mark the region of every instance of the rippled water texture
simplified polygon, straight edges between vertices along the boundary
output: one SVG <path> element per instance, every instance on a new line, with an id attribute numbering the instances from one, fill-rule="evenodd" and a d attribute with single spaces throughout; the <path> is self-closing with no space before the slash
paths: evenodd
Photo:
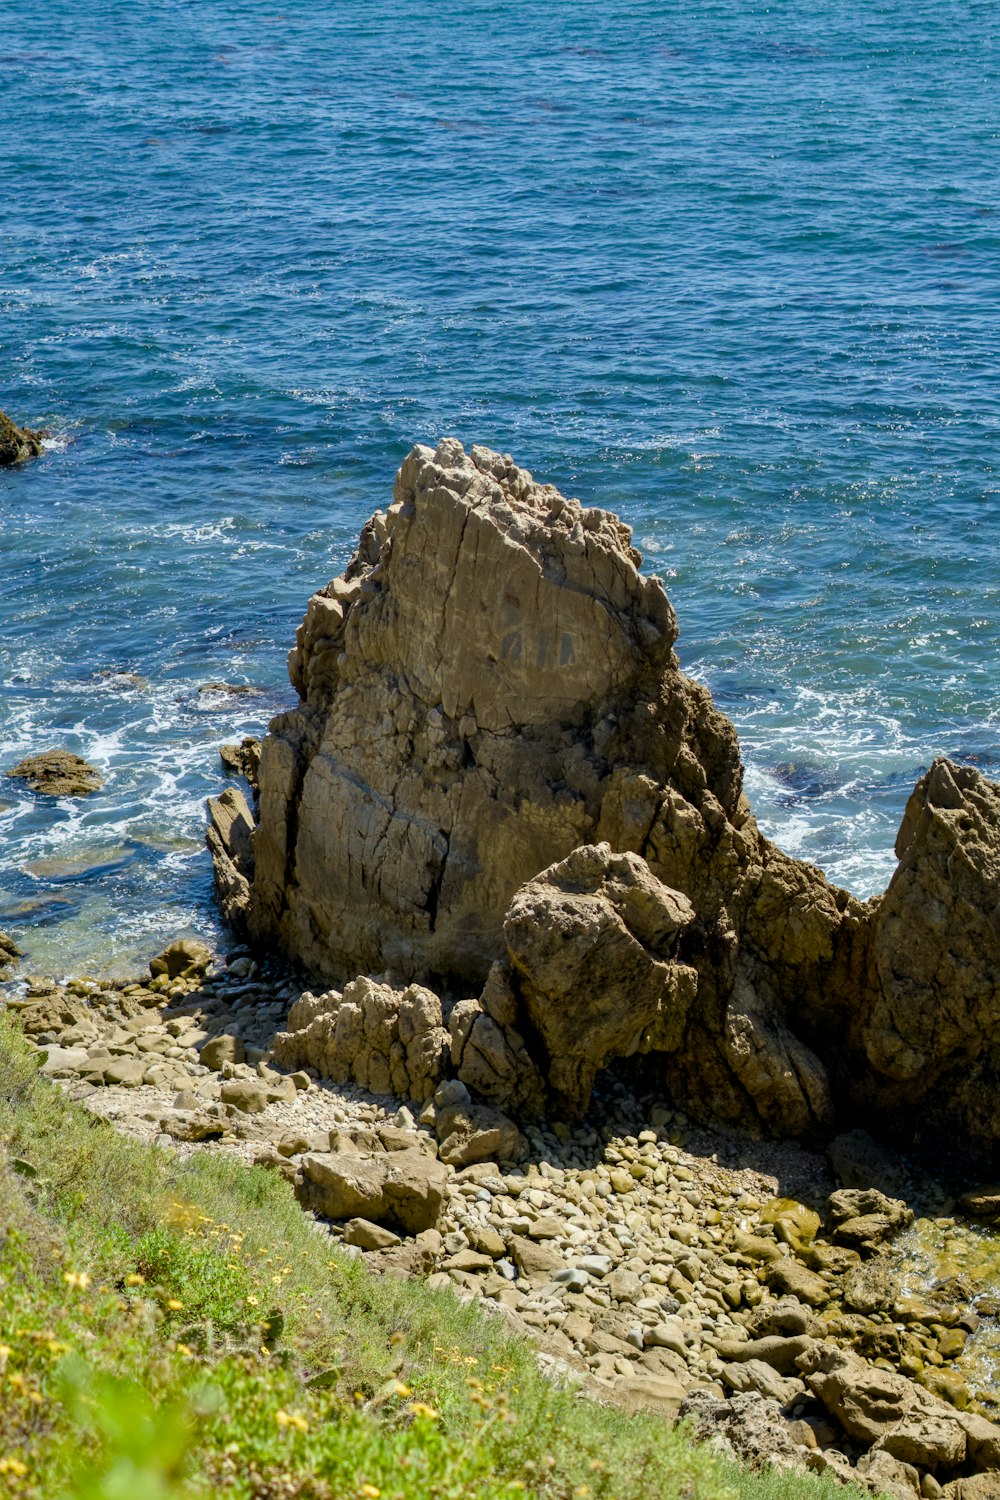
<path id="1" fill-rule="evenodd" d="M 625 516 L 679 609 L 683 664 L 708 682 L 741 731 L 751 794 L 766 830 L 861 894 L 881 888 L 893 865 L 891 844 L 909 785 L 939 751 L 999 771 L 997 521 L 997 11 L 986 3 L 620 3 L 292 0 L 284 6 L 58 0 L 7 12 L 0 61 L 0 406 L 59 437 L 42 461 L 0 476 L 0 767 L 41 746 L 63 743 L 97 762 L 108 785 L 87 803 L 51 805 L 0 785 L 0 923 L 20 933 L 36 968 L 126 968 L 182 928 L 213 932 L 201 801 L 220 781 L 215 746 L 261 724 L 290 698 L 283 661 L 308 594 L 338 569 L 410 443 L 448 433 L 508 450 L 538 475 Z M 253 685 L 257 696 L 197 692 L 208 681 Z"/>

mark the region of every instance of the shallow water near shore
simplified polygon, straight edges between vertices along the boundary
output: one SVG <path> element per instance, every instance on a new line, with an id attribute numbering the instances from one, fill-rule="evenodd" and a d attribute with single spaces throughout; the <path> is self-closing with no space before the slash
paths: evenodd
<path id="1" fill-rule="evenodd" d="M 0 215 L 0 407 L 55 434 L 44 458 L 0 477 L 0 768 L 56 743 L 92 759 L 107 783 L 88 801 L 54 803 L 0 786 L 0 916 L 40 971 L 127 972 L 180 930 L 219 938 L 202 838 L 203 801 L 222 781 L 215 747 L 261 727 L 291 699 L 284 660 L 309 593 L 339 570 L 411 442 L 449 434 L 494 445 L 582 500 L 621 512 L 678 608 L 683 666 L 707 682 L 741 733 L 750 795 L 765 831 L 863 896 L 882 888 L 893 867 L 892 841 L 910 786 L 938 752 L 1000 772 L 995 343 L 997 25 L 990 7 L 821 5 L 566 5 L 312 5 L 175 8 L 60 2 L 19 16 L 15 44 L 0 57 L 0 152 L 7 191 Z M 211 681 L 258 688 L 256 696 L 197 691 Z"/>

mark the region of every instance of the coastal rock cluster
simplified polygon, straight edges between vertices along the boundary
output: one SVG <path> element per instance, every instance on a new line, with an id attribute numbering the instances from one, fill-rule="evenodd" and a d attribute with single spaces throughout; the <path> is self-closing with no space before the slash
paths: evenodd
<path id="1" fill-rule="evenodd" d="M 8 416 L 0 410 L 0 466 L 10 466 L 40 455 L 43 450 L 43 432 L 20 427 Z"/>
<path id="2" fill-rule="evenodd" d="M 493 451 L 447 440 L 411 451 L 398 473 L 393 506 L 368 522 L 349 567 L 311 599 L 288 664 L 300 705 L 272 722 L 260 754 L 258 815 L 232 787 L 211 808 L 210 839 L 224 913 L 258 945 L 276 947 L 328 983 L 378 975 L 378 1001 L 331 989 L 305 1022 L 295 1017 L 281 1055 L 347 1078 L 376 1074 L 410 1097 L 451 1072 L 482 1101 L 523 1119 L 581 1119 L 599 1072 L 616 1058 L 687 1110 L 774 1135 L 823 1138 L 858 1122 L 921 1146 L 961 1131 L 969 1162 L 989 1163 L 999 1135 L 1000 790 L 973 769 L 938 760 L 913 791 L 896 843 L 900 864 L 885 896 L 863 904 L 761 835 L 744 794 L 736 733 L 705 690 L 678 669 L 675 615 L 659 580 L 643 574 L 627 528 L 608 512 L 584 508 Z M 411 1083 L 413 985 L 428 1020 Z"/>
<path id="3" fill-rule="evenodd" d="M 681 1113 L 601 1080 L 588 1122 L 579 1126 L 515 1125 L 450 1078 L 412 1108 L 392 1094 L 280 1067 L 281 1028 L 289 1015 L 322 1015 L 321 998 L 261 971 L 248 950 L 235 950 L 224 969 L 197 943 L 182 942 L 155 959 L 146 979 L 54 982 L 31 977 L 8 1002 L 41 1055 L 43 1070 L 94 1111 L 170 1149 L 227 1151 L 280 1172 L 346 1250 L 381 1275 L 422 1275 L 490 1308 L 537 1344 L 546 1367 L 603 1399 L 690 1419 L 701 1434 L 726 1444 L 742 1459 L 825 1472 L 895 1497 L 990 1495 L 1000 1476 L 1000 1431 L 980 1408 L 960 1369 L 966 1342 L 979 1325 L 971 1283 L 952 1277 L 908 1292 L 896 1243 L 914 1219 L 907 1203 L 870 1187 L 832 1187 L 820 1159 L 773 1159 L 803 1197 L 780 1195 L 776 1177 L 747 1162 L 745 1138 L 699 1135 Z M 848 1180 L 865 1175 L 880 1153 L 857 1133 L 838 1142 L 830 1154 Z M 361 1021 L 391 1014 L 376 984 L 344 990 Z M 996 1193 L 973 1200 L 979 1214 L 1000 1214 Z M 427 994 L 414 985 L 406 1003 L 419 1012 Z"/>

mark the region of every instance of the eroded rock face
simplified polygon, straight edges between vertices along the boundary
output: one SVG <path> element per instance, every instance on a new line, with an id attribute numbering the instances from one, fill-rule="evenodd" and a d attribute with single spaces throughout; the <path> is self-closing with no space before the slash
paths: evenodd
<path id="1" fill-rule="evenodd" d="M 967 1134 L 974 1151 L 1000 1139 L 1000 899 L 1000 788 L 974 769 L 938 759 L 910 796 L 896 842 L 899 865 L 873 917 L 870 959 L 870 999 L 854 1028 L 873 1071 L 866 1089 L 877 1097 L 880 1110 L 906 1122 L 912 1133 L 928 1141 L 957 1125 Z"/>
<path id="2" fill-rule="evenodd" d="M 271 725 L 260 767 L 261 809 L 253 899 L 253 928 L 329 978 L 388 970 L 404 978 L 433 975 L 481 984 L 492 960 L 502 955 L 501 922 L 515 889 L 596 832 L 610 769 L 619 762 L 620 714 L 634 698 L 645 703 L 672 657 L 675 618 L 661 586 L 640 574 L 626 527 L 605 512 L 584 510 L 495 454 L 445 440 L 436 452 L 416 447 L 401 467 L 391 510 L 371 520 L 348 572 L 312 598 L 289 667 L 303 706 Z M 738 759 L 731 735 L 728 795 L 738 797 Z M 680 754 L 684 723 L 678 721 L 673 756 Z M 617 788 L 616 806 L 625 817 L 625 788 Z"/>
<path id="3" fill-rule="evenodd" d="M 254 863 L 253 845 L 254 819 L 245 797 L 239 789 L 230 787 L 208 803 L 209 824 L 206 833 L 206 840 L 212 856 L 216 894 L 223 917 L 241 935 L 245 934 L 249 920 Z"/>
<path id="4" fill-rule="evenodd" d="M 286 1067 L 310 1067 L 337 1082 L 353 1081 L 372 1091 L 423 1101 L 432 1094 L 442 1078 L 449 1053 L 449 1032 L 445 1029 L 440 998 L 425 987 L 413 984 L 402 990 L 361 977 L 346 986 L 344 992 L 330 991 L 318 997 L 309 996 L 291 1009 L 287 1031 L 277 1036 L 274 1051 L 276 1061 Z"/>
<path id="5" fill-rule="evenodd" d="M 275 944 L 318 976 L 341 983 L 358 974 L 381 974 L 379 998 L 338 997 L 298 1054 L 326 1073 L 417 1097 L 451 1070 L 485 1101 L 517 1117 L 582 1112 L 596 1071 L 615 1057 L 641 1057 L 646 1079 L 696 1113 L 777 1134 L 823 1137 L 866 1122 L 909 1138 L 957 1124 L 981 1157 L 1000 1136 L 997 974 L 1000 970 L 1000 790 L 973 771 L 938 762 L 913 793 L 899 836 L 900 868 L 884 898 L 863 904 L 761 836 L 744 797 L 736 734 L 705 690 L 681 674 L 673 649 L 677 623 L 659 580 L 642 574 L 625 525 L 537 483 L 507 457 L 447 440 L 411 451 L 398 473 L 393 506 L 370 521 L 347 571 L 312 597 L 288 666 L 301 703 L 274 721 L 261 753 L 259 823 L 251 841 L 246 803 L 214 803 L 210 836 L 223 903 L 260 943 Z M 426 1055 L 411 1060 L 401 998 L 414 982 L 450 998 L 421 1035 Z"/>

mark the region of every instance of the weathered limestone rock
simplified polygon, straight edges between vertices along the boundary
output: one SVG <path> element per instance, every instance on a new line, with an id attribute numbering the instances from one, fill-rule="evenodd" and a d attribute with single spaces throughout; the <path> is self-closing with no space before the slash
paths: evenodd
<path id="1" fill-rule="evenodd" d="M 693 922 L 694 910 L 689 900 L 659 883 L 639 855 L 613 853 L 608 844 L 582 846 L 517 891 L 503 924 L 512 986 L 519 1002 L 518 1010 L 543 1046 L 541 1065 L 553 1105 L 564 1117 L 577 1118 L 586 1110 L 595 1076 L 611 1059 L 653 1050 L 674 1051 L 680 1043 L 699 977 L 692 967 L 673 961 L 680 933 Z"/>
<path id="2" fill-rule="evenodd" d="M 871 999 L 855 1025 L 872 1070 L 863 1090 L 866 1101 L 875 1095 L 879 1114 L 921 1141 L 960 1131 L 974 1153 L 988 1159 L 990 1144 L 1000 1139 L 1000 1093 L 995 1082 L 1000 1061 L 1000 903 L 1000 788 L 974 769 L 938 759 L 911 793 L 896 841 L 899 865 L 873 916 L 870 961 Z"/>
<path id="3" fill-rule="evenodd" d="M 707 1100 L 727 1119 L 810 1131 L 825 1120 L 829 1106 L 823 1065 L 798 1032 L 799 1012 L 810 1028 L 851 957 L 834 937 L 860 920 L 861 905 L 767 844 L 748 815 L 734 730 L 703 689 L 680 674 L 673 651 L 677 623 L 658 579 L 642 576 L 627 528 L 604 511 L 585 510 L 491 451 L 446 440 L 435 451 L 416 447 L 399 470 L 394 506 L 371 521 L 348 571 L 312 598 L 289 668 L 302 705 L 274 722 L 262 750 L 250 928 L 259 940 L 275 942 L 318 974 L 340 979 L 387 970 L 408 979 L 439 976 L 460 993 L 481 990 L 492 961 L 505 960 L 504 917 L 516 892 L 582 845 L 608 844 L 613 855 L 631 855 L 631 897 L 622 889 L 578 955 L 581 978 L 607 975 L 612 939 L 631 954 L 633 987 L 647 1017 L 597 1016 L 611 998 L 594 995 L 594 1055 L 653 1044 L 655 1029 L 673 1049 L 665 1080 L 682 1098 Z M 493 1015 L 497 992 L 452 1028 L 452 1055 L 486 1098 L 513 1109 L 539 1104 L 538 1076 L 549 1062 L 524 1040 L 520 995 L 508 1020 Z M 570 1066 L 551 1092 L 579 1110 L 594 1060 Z M 511 939 L 519 944 L 519 914 L 512 915 Z"/>
<path id="4" fill-rule="evenodd" d="M 74 797 L 87 795 L 99 789 L 104 783 L 99 772 L 81 757 L 62 749 L 53 749 L 24 759 L 5 773 L 10 777 L 22 780 L 34 791 L 44 795 L 62 797 Z"/>
<path id="5" fill-rule="evenodd" d="M 219 747 L 220 759 L 224 768 L 233 774 L 243 776 L 249 784 L 255 796 L 258 790 L 258 779 L 261 748 L 261 742 L 253 737 L 246 737 L 238 744 L 224 744 Z"/>
<path id="6" fill-rule="evenodd" d="M 864 1255 L 870 1255 L 913 1222 L 914 1215 L 906 1204 L 889 1198 L 878 1190 L 870 1189 L 841 1189 L 831 1194 L 826 1205 L 826 1223 L 831 1236 L 835 1241 Z"/>
<path id="7" fill-rule="evenodd" d="M 777 1402 L 755 1391 L 734 1394 L 722 1401 L 707 1390 L 693 1390 L 679 1407 L 679 1416 L 690 1423 L 696 1437 L 703 1441 L 723 1441 L 737 1459 L 757 1466 L 768 1462 L 776 1467 L 796 1468 L 803 1464 L 803 1454 L 790 1439 Z"/>
<path id="8" fill-rule="evenodd" d="M 335 990 L 296 1005 L 289 1014 L 288 1030 L 275 1037 L 274 1059 L 286 1068 L 311 1067 L 336 1082 L 354 1081 L 376 1093 L 391 1093 L 422 1101 L 432 1094 L 444 1071 L 449 1055 L 449 1034 L 444 1027 L 441 1000 L 424 986 L 412 985 L 401 991 L 363 977 L 347 985 L 342 995 Z"/>
<path id="9" fill-rule="evenodd" d="M 364 1219 L 394 1228 L 406 1234 L 415 1234 L 435 1226 L 443 1203 L 449 1175 L 445 1167 L 420 1151 L 399 1151 L 370 1156 L 349 1153 L 308 1155 L 302 1160 L 304 1179 L 300 1193 L 307 1206 L 332 1219 Z"/>
<path id="10" fill-rule="evenodd" d="M 892 1370 L 871 1365 L 854 1354 L 830 1344 L 817 1344 L 797 1361 L 807 1383 L 852 1439 L 866 1445 L 875 1445 L 901 1461 L 924 1468 L 953 1470 L 971 1459 L 971 1442 L 963 1416 L 944 1402 Z"/>
<path id="11" fill-rule="evenodd" d="M 438 1111 L 435 1124 L 439 1147 L 439 1159 L 458 1169 L 480 1161 L 516 1161 L 522 1153 L 522 1140 L 517 1126 L 500 1111 L 477 1105 L 454 1104 Z"/>
<path id="12" fill-rule="evenodd" d="M 9 466 L 39 455 L 43 452 L 43 432 L 17 426 L 5 413 L 0 412 L 0 465 Z"/>
<path id="13" fill-rule="evenodd" d="M 223 918 L 240 934 L 246 933 L 249 918 L 254 867 L 253 838 L 254 820 L 245 798 L 239 789 L 230 787 L 208 802 L 209 825 L 206 831 L 206 840 L 212 856 L 216 892 Z"/>

